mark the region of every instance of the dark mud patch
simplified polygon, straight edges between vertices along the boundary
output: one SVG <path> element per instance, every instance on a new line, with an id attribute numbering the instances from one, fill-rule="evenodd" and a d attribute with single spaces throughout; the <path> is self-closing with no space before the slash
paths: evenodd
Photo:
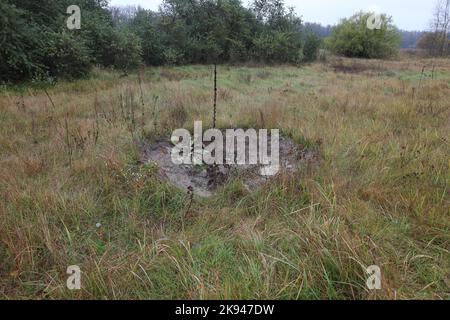
<path id="1" fill-rule="evenodd" d="M 373 64 L 356 62 L 347 63 L 341 62 L 343 61 L 339 61 L 331 64 L 330 65 L 334 72 L 338 73 L 351 74 L 365 74 L 374 76 L 375 75 L 384 75 L 388 70 L 382 66 Z"/>
<path id="2" fill-rule="evenodd" d="M 177 165 L 172 162 L 171 156 L 171 152 L 173 145 L 169 140 L 159 140 L 153 143 L 145 142 L 142 145 L 141 162 L 155 164 L 159 169 L 159 174 L 162 179 L 185 191 L 192 189 L 196 195 L 204 197 L 211 197 L 222 187 L 234 179 L 240 179 L 246 188 L 252 193 L 271 180 L 276 176 L 264 176 L 260 174 L 261 165 L 219 165 L 215 166 L 201 165 Z M 280 167 L 279 173 L 292 173 L 309 164 L 316 164 L 320 162 L 320 157 L 317 151 L 309 150 L 295 143 L 288 138 L 281 136 L 279 141 Z"/>

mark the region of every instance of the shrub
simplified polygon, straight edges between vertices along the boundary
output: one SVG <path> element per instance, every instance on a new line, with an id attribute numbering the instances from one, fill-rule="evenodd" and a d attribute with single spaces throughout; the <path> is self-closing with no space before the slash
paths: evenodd
<path id="1" fill-rule="evenodd" d="M 382 14 L 382 21 L 381 28 L 372 30 L 367 27 L 367 22 L 372 14 L 368 13 L 360 12 L 348 19 L 343 19 L 338 26 L 334 28 L 332 34 L 327 40 L 327 44 L 330 50 L 336 54 L 343 55 L 348 57 L 367 58 L 387 58 L 396 55 L 399 51 L 401 40 L 400 34 L 392 22 L 392 18 Z"/>
<path id="2" fill-rule="evenodd" d="M 138 8 L 135 17 L 130 21 L 129 30 L 137 35 L 141 41 L 143 61 L 148 65 L 159 65 L 164 63 L 164 48 L 161 36 L 156 24 L 157 16 L 150 11 Z"/>
<path id="3" fill-rule="evenodd" d="M 142 62 L 141 57 L 141 43 L 139 37 L 132 33 L 125 31 L 116 32 L 112 43 L 110 48 L 110 52 L 113 57 L 113 66 L 118 69 L 125 70 L 133 69 L 139 66 Z"/>
<path id="4" fill-rule="evenodd" d="M 41 42 L 42 37 L 40 35 L 42 31 L 37 25 L 26 20 L 24 11 L 6 3 L 0 1 L 0 62 L 0 82 L 16 81 L 31 77 L 34 74 L 42 71 L 42 66 L 39 62 Z"/>
<path id="5" fill-rule="evenodd" d="M 315 34 L 313 33 L 309 33 L 306 37 L 303 49 L 303 56 L 304 56 L 303 60 L 306 62 L 311 62 L 316 60 L 318 55 L 322 40 Z"/>
<path id="6" fill-rule="evenodd" d="M 287 63 L 297 63 L 299 60 L 299 54 L 303 55 L 301 49 L 301 44 L 298 38 L 298 35 L 290 32 L 270 32 L 259 35 L 254 41 L 253 57 L 258 61 L 272 63 L 276 62 Z"/>
<path id="7" fill-rule="evenodd" d="M 232 62 L 238 62 L 245 61 L 247 58 L 248 53 L 247 52 L 245 45 L 241 41 L 233 39 L 228 39 L 229 45 L 229 50 L 228 52 L 229 56 L 229 60 Z"/>
<path id="8" fill-rule="evenodd" d="M 163 55 L 165 63 L 169 65 L 174 65 L 181 64 L 183 61 L 183 53 L 173 48 L 168 48 L 164 50 Z"/>
<path id="9" fill-rule="evenodd" d="M 82 40 L 74 38 L 73 36 L 65 32 L 60 33 L 50 32 L 46 32 L 45 37 L 47 42 L 45 48 L 43 61 L 45 65 L 45 68 L 49 75 L 53 77 L 71 79 L 83 77 L 89 73 L 91 65 L 90 60 L 89 53 L 85 45 Z"/>

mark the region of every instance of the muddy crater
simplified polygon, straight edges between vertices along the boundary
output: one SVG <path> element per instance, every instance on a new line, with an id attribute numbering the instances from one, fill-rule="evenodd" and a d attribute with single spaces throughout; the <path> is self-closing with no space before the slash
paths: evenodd
<path id="1" fill-rule="evenodd" d="M 240 179 L 245 187 L 252 193 L 277 176 L 262 176 L 260 171 L 263 165 L 259 164 L 233 165 L 223 164 L 225 165 L 177 165 L 172 162 L 171 151 L 174 145 L 169 139 L 160 139 L 153 142 L 141 142 L 141 163 L 154 164 L 159 168 L 159 174 L 161 179 L 168 182 L 184 191 L 192 190 L 195 195 L 206 197 L 211 197 L 222 187 L 234 179 Z M 317 163 L 321 160 L 317 151 L 310 150 L 297 144 L 287 137 L 280 136 L 279 145 L 280 169 L 278 173 L 293 173 L 309 163 Z M 270 151 L 270 143 L 268 148 Z"/>

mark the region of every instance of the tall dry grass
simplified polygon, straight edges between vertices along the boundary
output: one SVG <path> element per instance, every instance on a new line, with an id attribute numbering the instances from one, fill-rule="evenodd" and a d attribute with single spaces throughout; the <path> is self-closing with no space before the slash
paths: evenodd
<path id="1" fill-rule="evenodd" d="M 320 152 L 323 161 L 318 165 L 303 168 L 295 175 L 281 175 L 258 192 L 250 194 L 239 181 L 232 182 L 211 199 L 195 199 L 161 181 L 154 166 L 140 162 L 139 146 L 141 141 L 169 135 L 176 127 L 192 127 L 194 119 L 212 127 L 212 68 L 200 66 L 147 69 L 137 76 L 121 79 L 117 74 L 99 71 L 93 79 L 58 85 L 45 91 L 31 87 L 3 89 L 0 100 L 0 298 L 141 298 L 184 298 L 359 299 L 449 299 L 450 130 L 450 62 L 445 60 L 358 61 L 346 59 L 301 68 L 287 66 L 259 68 L 219 66 L 217 127 L 279 128 L 297 142 Z M 80 265 L 82 272 L 82 291 L 70 291 L 65 287 L 67 265 Z M 365 266 L 378 264 L 382 271 L 382 291 L 367 290 Z"/>

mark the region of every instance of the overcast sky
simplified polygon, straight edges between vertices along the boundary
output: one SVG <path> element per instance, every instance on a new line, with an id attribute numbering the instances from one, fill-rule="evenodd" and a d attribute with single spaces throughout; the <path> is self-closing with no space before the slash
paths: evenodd
<path id="1" fill-rule="evenodd" d="M 429 23 L 431 19 L 436 0 L 284 0 L 287 5 L 295 7 L 297 13 L 302 16 L 304 21 L 313 22 L 318 22 L 322 24 L 336 24 L 340 18 L 347 17 L 360 10 L 365 10 L 380 11 L 393 16 L 395 24 L 402 29 L 407 30 L 425 30 L 429 28 Z M 157 10 L 162 0 L 110 0 L 111 5 L 115 6 L 122 5 L 139 5 L 148 9 Z M 244 5 L 248 3 L 248 0 L 243 0 Z"/>

